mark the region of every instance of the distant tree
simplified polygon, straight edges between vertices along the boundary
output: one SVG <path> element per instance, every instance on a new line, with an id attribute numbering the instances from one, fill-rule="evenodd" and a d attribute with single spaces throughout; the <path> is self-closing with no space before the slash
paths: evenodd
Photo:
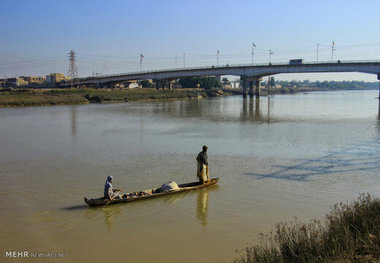
<path id="1" fill-rule="evenodd" d="M 329 86 L 329 82 L 327 81 L 323 81 L 321 84 L 323 88 L 328 88 Z"/>
<path id="2" fill-rule="evenodd" d="M 220 81 L 213 77 L 203 77 L 205 78 L 200 78 L 199 81 L 200 87 L 204 89 L 221 88 L 221 83 Z"/>
<path id="3" fill-rule="evenodd" d="M 341 90 L 374 89 L 378 89 L 378 82 L 374 82 L 352 81 L 324 81 L 322 82 L 318 81 L 312 82 L 308 80 L 305 80 L 301 82 L 298 82 L 294 80 L 290 82 L 288 81 L 277 81 L 277 83 L 281 85 L 284 88 L 288 88 L 289 90 L 287 91 L 291 92 L 293 87 L 306 88 L 313 88 L 325 90 Z"/>
<path id="4" fill-rule="evenodd" d="M 197 88 L 197 86 L 201 86 L 199 87 L 205 89 L 220 88 L 221 86 L 221 82 L 214 77 L 202 77 L 200 78 L 188 78 L 180 79 L 179 83 L 180 83 L 183 88 Z"/>
<path id="5" fill-rule="evenodd" d="M 196 78 L 182 78 L 184 79 L 180 79 L 179 82 L 183 88 L 196 88 L 197 83 Z"/>
<path id="6" fill-rule="evenodd" d="M 290 83 L 290 85 L 291 87 L 298 86 L 298 82 L 296 80 L 292 80 Z"/>
<path id="7" fill-rule="evenodd" d="M 150 84 L 149 80 L 144 80 L 141 82 L 141 86 L 144 88 L 148 88 L 151 87 L 151 82 Z"/>
<path id="8" fill-rule="evenodd" d="M 223 77 L 222 80 L 223 84 L 228 85 L 226 84 L 230 84 L 230 82 L 228 78 L 227 77 Z"/>

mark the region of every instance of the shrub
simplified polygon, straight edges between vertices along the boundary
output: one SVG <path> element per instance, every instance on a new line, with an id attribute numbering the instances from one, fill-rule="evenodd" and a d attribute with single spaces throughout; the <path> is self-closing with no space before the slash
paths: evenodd
<path id="1" fill-rule="evenodd" d="M 355 201 L 349 205 L 343 204 L 335 205 L 330 213 L 326 215 L 323 225 L 320 221 L 314 220 L 307 224 L 298 222 L 277 224 L 274 230 L 269 235 L 263 236 L 262 233 L 259 237 L 259 243 L 242 250 L 238 258 L 233 261 L 234 263 L 275 262 L 380 262 L 380 200 L 372 198 L 369 194 L 362 195 Z"/>

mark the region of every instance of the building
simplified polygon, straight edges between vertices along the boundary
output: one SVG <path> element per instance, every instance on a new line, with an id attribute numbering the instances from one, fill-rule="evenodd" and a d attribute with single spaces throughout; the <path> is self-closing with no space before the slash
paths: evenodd
<path id="1" fill-rule="evenodd" d="M 63 73 L 51 73 L 48 75 L 46 75 L 46 83 L 51 87 L 55 87 L 56 84 L 62 82 L 62 81 L 66 81 L 72 79 L 69 77 L 65 77 Z"/>
<path id="2" fill-rule="evenodd" d="M 23 76 L 19 78 L 23 78 L 28 84 L 29 85 L 39 84 L 43 84 L 46 80 L 46 78 L 45 77 L 31 76 Z"/>
<path id="3" fill-rule="evenodd" d="M 10 78 L 0 79 L 0 87 L 9 88 L 15 87 L 36 88 L 56 87 L 56 84 L 61 82 L 64 81 L 69 81 L 72 79 L 69 77 L 65 77 L 64 74 L 60 73 L 51 73 L 45 77 L 33 76 L 23 76 L 12 78 Z"/>
<path id="4" fill-rule="evenodd" d="M 49 83 L 58 83 L 66 79 L 65 78 L 65 77 L 63 73 L 50 73 L 50 74 L 46 76 L 46 82 Z"/>
<path id="5" fill-rule="evenodd" d="M 20 77 L 15 77 L 17 78 L 9 78 L 5 79 L 4 87 L 14 87 L 25 86 L 29 83 L 28 82 L 24 80 L 24 79 Z"/>

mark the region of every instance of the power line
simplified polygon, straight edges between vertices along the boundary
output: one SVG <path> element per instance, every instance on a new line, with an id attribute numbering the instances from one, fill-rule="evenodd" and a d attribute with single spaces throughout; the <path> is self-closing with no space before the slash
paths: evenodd
<path id="1" fill-rule="evenodd" d="M 51 57 L 32 59 L 22 61 L 6 62 L 0 63 L 0 66 L 14 66 L 26 64 L 32 64 L 49 62 L 58 61 L 63 61 L 63 57 L 57 56 L 53 57 Z"/>

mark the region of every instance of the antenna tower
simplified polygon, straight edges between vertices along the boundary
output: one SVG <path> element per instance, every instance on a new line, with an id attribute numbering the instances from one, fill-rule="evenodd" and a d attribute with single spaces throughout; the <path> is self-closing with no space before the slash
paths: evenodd
<path id="1" fill-rule="evenodd" d="M 73 86 L 73 82 L 75 78 L 78 78 L 78 70 L 75 63 L 76 59 L 76 55 L 74 50 L 70 50 L 68 54 L 69 56 L 69 65 L 68 76 L 72 77 L 71 78 L 71 89 Z"/>

